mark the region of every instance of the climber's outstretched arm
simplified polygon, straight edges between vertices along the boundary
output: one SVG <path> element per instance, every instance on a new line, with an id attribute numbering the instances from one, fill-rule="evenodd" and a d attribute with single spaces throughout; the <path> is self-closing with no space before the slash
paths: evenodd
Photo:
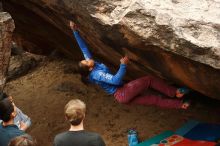
<path id="1" fill-rule="evenodd" d="M 77 27 L 75 23 L 71 21 L 70 22 L 70 27 L 72 30 L 75 38 L 83 54 L 85 59 L 87 60 L 92 59 L 92 56 L 88 49 L 88 48 L 85 42 L 81 37 L 78 31 L 77 32 Z"/>

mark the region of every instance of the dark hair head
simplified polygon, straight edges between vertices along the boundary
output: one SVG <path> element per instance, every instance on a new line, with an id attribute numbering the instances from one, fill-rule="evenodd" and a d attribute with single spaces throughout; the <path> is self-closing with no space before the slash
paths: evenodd
<path id="1" fill-rule="evenodd" d="M 0 94 L 0 101 L 4 99 L 9 97 L 5 92 L 1 91 Z"/>
<path id="2" fill-rule="evenodd" d="M 11 115 L 14 111 L 14 107 L 12 103 L 9 98 L 6 98 L 0 101 L 0 119 L 4 121 L 4 122 L 8 122 L 11 118 Z"/>
<path id="3" fill-rule="evenodd" d="M 36 142 L 34 141 L 30 135 L 26 134 L 25 135 L 19 136 L 14 138 L 10 141 L 9 146 L 36 146 Z"/>
<path id="4" fill-rule="evenodd" d="M 80 62 L 79 61 L 78 67 L 79 65 L 79 72 L 81 76 L 81 80 L 84 84 L 88 84 L 89 83 L 88 78 L 89 72 L 90 74 L 89 67 L 85 65 Z"/>

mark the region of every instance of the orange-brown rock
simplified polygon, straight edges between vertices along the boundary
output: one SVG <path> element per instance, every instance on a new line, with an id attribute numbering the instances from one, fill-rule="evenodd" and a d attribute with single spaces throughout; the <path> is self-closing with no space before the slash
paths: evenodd
<path id="1" fill-rule="evenodd" d="M 111 67 L 116 69 L 119 62 L 119 58 L 126 53 L 132 58 L 133 62 L 129 65 L 128 75 L 133 78 L 149 73 L 165 78 L 177 84 L 187 86 L 204 94 L 213 98 L 220 99 L 220 39 L 219 40 L 220 33 L 219 2 L 214 0 L 188 0 L 184 1 L 176 0 L 168 0 L 164 1 L 156 0 L 152 1 L 144 0 L 111 0 L 64 0 L 3 0 L 3 8 L 11 13 L 15 21 L 16 27 L 14 38 L 18 44 L 27 50 L 37 53 L 49 53 L 53 50 L 59 50 L 76 60 L 83 58 L 76 44 L 68 27 L 68 21 L 71 19 L 77 23 L 82 35 L 89 45 L 94 56 L 105 62 Z M 122 47 L 127 47 L 127 50 L 123 50 Z"/>

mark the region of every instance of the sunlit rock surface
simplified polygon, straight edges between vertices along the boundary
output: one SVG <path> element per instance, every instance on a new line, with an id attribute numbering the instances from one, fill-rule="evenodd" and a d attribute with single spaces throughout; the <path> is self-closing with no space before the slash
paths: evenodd
<path id="1" fill-rule="evenodd" d="M 10 15 L 8 13 L 4 12 L 0 12 L 0 46 L 0 90 L 2 90 L 5 84 L 6 80 L 6 75 L 8 68 L 11 53 L 12 37 L 12 33 L 14 29 L 14 22 Z"/>
<path id="2" fill-rule="evenodd" d="M 187 86 L 202 93 L 211 97 L 220 99 L 220 78 L 219 80 L 220 71 L 220 2 L 216 0 L 140 0 L 49 0 L 3 0 L 3 8 L 11 13 L 15 21 L 16 27 L 14 39 L 21 47 L 32 52 L 42 54 L 48 54 L 55 50 L 60 50 L 65 54 L 71 57 L 75 60 L 80 60 L 82 56 L 76 43 L 72 37 L 72 34 L 68 27 L 68 21 L 71 19 L 77 23 L 82 35 L 90 47 L 95 57 L 105 62 L 111 67 L 117 69 L 121 55 L 127 54 L 134 61 L 129 66 L 128 73 L 129 77 L 134 78 L 150 73 L 167 79 L 177 84 Z M 126 46 L 129 49 L 121 49 Z"/>

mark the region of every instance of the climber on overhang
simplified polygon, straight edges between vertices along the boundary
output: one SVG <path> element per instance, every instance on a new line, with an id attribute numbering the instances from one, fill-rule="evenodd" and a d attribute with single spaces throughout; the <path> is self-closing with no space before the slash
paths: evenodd
<path id="1" fill-rule="evenodd" d="M 186 109 L 190 106 L 189 102 L 183 102 L 183 96 L 188 92 L 188 88 L 176 88 L 167 84 L 162 80 L 158 78 L 151 76 L 145 76 L 132 81 L 128 83 L 124 84 L 122 80 L 125 75 L 127 66 L 129 62 L 129 58 L 127 56 L 120 58 L 120 66 L 116 74 L 112 74 L 107 66 L 94 60 L 93 59 L 91 53 L 90 53 L 86 44 L 79 34 L 77 26 L 74 22 L 70 21 L 70 27 L 72 30 L 76 40 L 83 54 L 85 59 L 79 62 L 79 67 L 81 78 L 83 82 L 88 82 L 96 84 L 103 88 L 107 93 L 113 95 L 119 103 L 131 103 L 145 105 L 156 105 L 161 107 Z M 152 94 L 149 93 L 143 94 L 145 90 L 150 88 L 160 92 L 165 96 Z M 170 97 L 171 98 L 163 98 L 166 96 Z"/>

